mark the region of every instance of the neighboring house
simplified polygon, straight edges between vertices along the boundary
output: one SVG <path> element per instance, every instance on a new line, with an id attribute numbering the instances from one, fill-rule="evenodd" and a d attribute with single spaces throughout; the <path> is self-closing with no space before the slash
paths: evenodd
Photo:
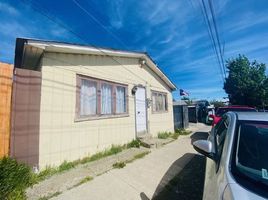
<path id="1" fill-rule="evenodd" d="M 65 160 L 70 161 L 85 157 L 108 148 L 113 144 L 124 144 L 144 134 L 151 134 L 156 137 L 159 131 L 174 131 L 173 118 L 172 91 L 176 89 L 175 85 L 171 82 L 146 53 L 108 49 L 65 43 L 20 38 L 16 41 L 15 64 L 15 77 L 13 95 L 13 110 L 11 149 L 11 155 L 19 160 L 41 169 L 49 165 L 59 165 Z"/>

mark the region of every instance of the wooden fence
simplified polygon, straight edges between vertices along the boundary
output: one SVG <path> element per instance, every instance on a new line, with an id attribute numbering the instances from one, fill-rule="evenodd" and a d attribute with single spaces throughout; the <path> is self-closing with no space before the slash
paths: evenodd
<path id="1" fill-rule="evenodd" d="M 0 157 L 2 157 L 9 154 L 10 136 L 11 107 L 11 103 L 12 83 L 13 71 L 13 67 L 11 64 L 1 63 L 0 61 Z"/>

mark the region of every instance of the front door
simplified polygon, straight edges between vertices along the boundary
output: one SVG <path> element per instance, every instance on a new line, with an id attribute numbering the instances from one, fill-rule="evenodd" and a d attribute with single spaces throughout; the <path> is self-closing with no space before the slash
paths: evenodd
<path id="1" fill-rule="evenodd" d="M 136 117 L 136 129 L 137 135 L 138 137 L 146 133 L 147 131 L 147 124 L 146 119 L 147 115 L 146 110 L 146 92 L 144 87 L 138 87 L 135 95 Z"/>

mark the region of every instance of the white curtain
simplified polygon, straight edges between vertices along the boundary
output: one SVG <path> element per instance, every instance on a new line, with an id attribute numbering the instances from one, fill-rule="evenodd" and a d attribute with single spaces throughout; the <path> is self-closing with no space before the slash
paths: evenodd
<path id="1" fill-rule="evenodd" d="M 101 86 L 101 114 L 111 114 L 112 112 L 112 86 L 108 84 L 104 83 Z"/>
<path id="2" fill-rule="evenodd" d="M 153 111 L 156 111 L 156 93 L 153 93 L 152 97 L 152 101 Z"/>
<path id="3" fill-rule="evenodd" d="M 120 86 L 117 86 L 116 89 L 116 113 L 125 113 L 126 111 L 126 101 L 125 88 Z"/>
<path id="4" fill-rule="evenodd" d="M 165 99 L 166 97 L 163 93 L 162 98 L 162 103 L 163 105 L 162 110 L 165 111 L 166 109 L 166 104 L 165 106 L 166 102 Z"/>
<path id="5" fill-rule="evenodd" d="M 81 82 L 80 102 L 80 115 L 83 116 L 91 115 L 95 115 L 97 110 L 97 95 L 96 82 L 91 81 L 82 79 Z"/>

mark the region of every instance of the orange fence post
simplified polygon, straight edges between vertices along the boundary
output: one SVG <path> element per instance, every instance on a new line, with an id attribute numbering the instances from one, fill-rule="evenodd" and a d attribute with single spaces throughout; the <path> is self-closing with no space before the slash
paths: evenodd
<path id="1" fill-rule="evenodd" d="M 12 85 L 13 69 L 13 65 L 0 62 L 0 158 L 4 156 L 8 156 L 9 152 L 10 138 L 10 132 L 11 112 L 11 101 Z"/>

